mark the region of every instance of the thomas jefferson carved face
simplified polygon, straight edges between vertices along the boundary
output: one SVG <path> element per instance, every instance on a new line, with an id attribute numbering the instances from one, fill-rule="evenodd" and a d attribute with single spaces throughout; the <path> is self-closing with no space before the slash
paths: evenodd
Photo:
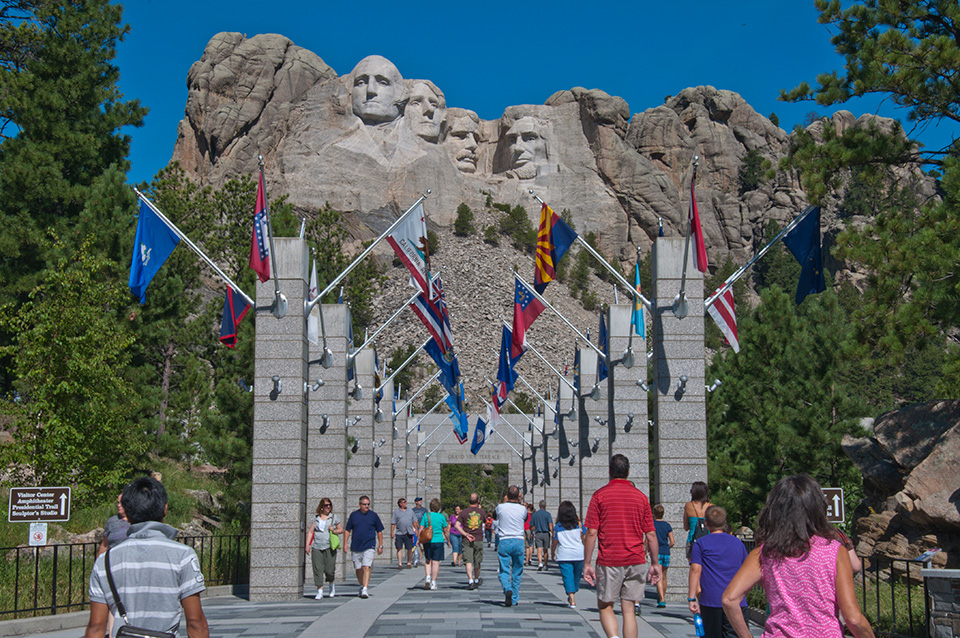
<path id="1" fill-rule="evenodd" d="M 478 159 L 477 150 L 479 143 L 479 120 L 468 114 L 452 117 L 448 122 L 448 129 L 444 144 L 449 146 L 453 155 L 456 166 L 462 173 L 476 173 Z"/>
<path id="2" fill-rule="evenodd" d="M 505 137 L 511 169 L 515 171 L 518 178 L 527 179 L 535 177 L 537 173 L 537 166 L 546 162 L 547 158 L 547 152 L 546 141 L 542 134 L 539 124 L 533 116 L 524 116 L 517 120 L 506 133 Z"/>
<path id="3" fill-rule="evenodd" d="M 350 75 L 351 88 L 352 110 L 365 124 L 374 124 L 394 121 L 401 116 L 401 106 L 408 96 L 400 74 L 396 67 L 388 60 L 381 56 L 373 55 L 361 60 Z"/>
<path id="4" fill-rule="evenodd" d="M 420 137 L 435 144 L 439 140 L 441 126 L 446 113 L 446 104 L 443 95 L 436 89 L 425 82 L 419 81 L 414 83 L 404 111 L 404 120 L 413 132 Z"/>

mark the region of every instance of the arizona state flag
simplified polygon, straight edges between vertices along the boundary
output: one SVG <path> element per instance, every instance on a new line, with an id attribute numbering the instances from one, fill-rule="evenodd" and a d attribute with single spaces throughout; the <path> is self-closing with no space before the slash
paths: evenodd
<path id="1" fill-rule="evenodd" d="M 226 293 L 219 338 L 228 348 L 234 348 L 237 342 L 237 332 L 239 323 L 243 318 L 250 307 L 246 300 L 238 293 L 231 288 L 227 288 Z"/>
<path id="2" fill-rule="evenodd" d="M 544 203 L 541 210 L 541 216 L 538 232 L 534 282 L 537 292 L 542 294 L 549 282 L 555 279 L 557 264 L 578 236 L 565 221 Z"/>

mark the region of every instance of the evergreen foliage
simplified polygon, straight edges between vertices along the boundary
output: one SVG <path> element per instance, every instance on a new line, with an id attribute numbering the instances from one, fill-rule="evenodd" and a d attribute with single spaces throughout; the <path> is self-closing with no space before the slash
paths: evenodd
<path id="1" fill-rule="evenodd" d="M 457 215 L 454 224 L 454 231 L 457 236 L 465 237 L 475 232 L 475 228 L 473 224 L 474 218 L 473 211 L 466 204 L 461 202 L 457 209 Z"/>
<path id="2" fill-rule="evenodd" d="M 742 160 L 738 172 L 739 194 L 742 196 L 748 192 L 756 190 L 766 181 L 772 176 L 770 169 L 771 165 L 770 161 L 764 158 L 759 151 L 755 149 L 750 149 Z"/>

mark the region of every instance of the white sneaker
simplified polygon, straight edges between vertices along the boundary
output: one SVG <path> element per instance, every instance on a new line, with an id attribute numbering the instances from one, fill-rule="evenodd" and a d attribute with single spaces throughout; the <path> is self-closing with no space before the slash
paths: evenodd
<path id="1" fill-rule="evenodd" d="M 364 599 L 368 598 L 368 588 L 366 587 L 362 587 L 359 596 Z"/>
<path id="2" fill-rule="evenodd" d="M 320 600 L 324 597 L 323 594 L 323 589 L 319 588 L 315 597 L 315 600 Z"/>
<path id="3" fill-rule="evenodd" d="M 437 590 L 437 585 L 436 581 L 431 581 L 429 586 L 430 590 Z"/>
<path id="4" fill-rule="evenodd" d="M 428 578 L 426 578 L 424 582 L 423 588 L 426 589 L 430 589 L 431 587 L 431 580 Z"/>
<path id="5" fill-rule="evenodd" d="M 329 596 L 331 598 L 335 596 L 335 584 L 331 582 Z"/>

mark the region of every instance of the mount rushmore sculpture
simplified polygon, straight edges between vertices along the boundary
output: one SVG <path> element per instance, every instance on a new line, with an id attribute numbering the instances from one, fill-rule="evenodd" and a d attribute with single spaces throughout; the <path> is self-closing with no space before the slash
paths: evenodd
<path id="1" fill-rule="evenodd" d="M 662 105 L 631 116 L 627 102 L 597 89 L 559 90 L 543 104 L 509 106 L 498 120 L 481 120 L 474 111 L 448 106 L 442 90 L 428 79 L 405 79 L 393 62 L 375 54 L 362 59 L 347 76 L 338 76 L 321 58 L 278 35 L 243 36 L 234 32 L 215 35 L 188 74 L 188 98 L 173 156 L 194 179 L 214 186 L 257 169 L 257 155 L 265 156 L 269 189 L 287 193 L 300 214 L 311 215 L 326 203 L 349 214 L 351 231 L 358 237 L 377 235 L 424 190 L 433 190 L 426 209 L 432 223 L 451 224 L 461 201 L 477 209 L 487 200 L 526 206 L 535 224 L 538 206 L 528 193 L 531 188 L 557 210 L 569 209 L 580 232 L 595 231 L 608 254 L 633 259 L 633 245 L 649 247 L 661 218 L 668 234 L 679 234 L 686 217 L 693 155 L 701 155 L 697 192 L 700 213 L 714 264 L 727 252 L 740 261 L 751 254 L 765 219 L 789 220 L 803 207 L 805 199 L 793 176 L 783 174 L 763 188 L 739 197 L 737 178 L 740 161 L 752 149 L 775 163 L 786 151 L 789 135 L 753 110 L 738 94 L 707 87 L 685 89 Z"/>

